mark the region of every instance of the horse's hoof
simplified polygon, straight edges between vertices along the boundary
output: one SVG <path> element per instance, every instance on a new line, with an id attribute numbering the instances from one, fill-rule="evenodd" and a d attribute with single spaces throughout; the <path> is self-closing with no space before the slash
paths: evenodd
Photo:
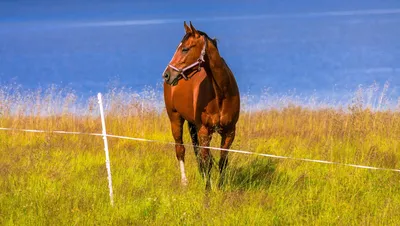
<path id="1" fill-rule="evenodd" d="M 188 180 L 186 179 L 182 179 L 181 183 L 182 185 L 182 186 L 186 187 L 188 184 Z"/>

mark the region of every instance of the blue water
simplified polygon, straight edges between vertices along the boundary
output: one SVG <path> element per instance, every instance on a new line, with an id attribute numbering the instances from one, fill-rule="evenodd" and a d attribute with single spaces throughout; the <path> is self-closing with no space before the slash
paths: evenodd
<path id="1" fill-rule="evenodd" d="M 345 2 L 317 1 L 304 1 L 300 3 L 285 1 L 253 1 L 252 5 L 237 1 L 229 2 L 195 1 L 191 3 L 177 1 L 137 1 L 133 3 L 126 1 L 113 2 L 99 1 L 56 3 L 49 1 L 1 1 L 0 6 L 0 84 L 15 82 L 26 88 L 34 88 L 51 84 L 70 87 L 82 95 L 107 90 L 111 83 L 140 90 L 147 86 L 155 86 L 162 82 L 161 74 L 176 48 L 184 33 L 183 20 L 191 20 L 196 28 L 218 38 L 220 53 L 225 58 L 235 75 L 242 93 L 259 94 L 267 87 L 271 93 L 279 94 L 295 90 L 304 95 L 316 94 L 322 97 L 333 97 L 340 98 L 355 90 L 360 85 L 369 86 L 375 81 L 382 86 L 387 81 L 390 85 L 390 97 L 397 98 L 400 94 L 400 1 L 349 1 Z"/>

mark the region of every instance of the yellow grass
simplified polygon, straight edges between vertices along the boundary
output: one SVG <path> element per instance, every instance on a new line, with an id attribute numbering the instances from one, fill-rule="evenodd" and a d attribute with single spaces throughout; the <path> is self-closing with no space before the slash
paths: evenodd
<path id="1" fill-rule="evenodd" d="M 109 138 L 110 155 L 113 180 L 115 206 L 111 207 L 109 201 L 103 144 L 101 137 L 82 135 L 63 135 L 48 133 L 31 133 L 12 131 L 0 131 L 0 225 L 7 225 L 289 225 L 397 225 L 400 219 L 400 173 L 352 168 L 347 166 L 331 165 L 290 160 L 282 160 L 231 153 L 225 187 L 219 191 L 215 185 L 218 179 L 217 167 L 213 168 L 213 189 L 208 195 L 204 192 L 204 183 L 198 173 L 192 148 L 187 148 L 186 162 L 189 185 L 186 189 L 180 186 L 179 166 L 172 145 L 140 142 Z M 258 111 L 249 111 L 244 107 L 238 123 L 237 136 L 232 148 L 264 153 L 302 158 L 307 158 L 387 168 L 400 168 L 400 115 L 398 111 L 374 111 L 366 108 L 361 100 L 356 98 L 355 102 L 342 109 L 336 108 L 306 107 L 284 103 L 281 108 L 269 108 Z M 0 90 L 0 126 L 14 128 L 75 131 L 86 132 L 101 132 L 97 100 L 93 97 L 85 102 L 79 102 L 78 97 L 69 91 L 61 91 L 56 88 L 26 92 L 4 88 Z M 127 91 L 112 90 L 105 96 L 107 114 L 106 121 L 108 133 L 171 142 L 172 138 L 168 119 L 164 111 L 153 107 L 163 105 L 157 99 L 138 97 Z M 215 134 L 211 146 L 218 146 L 220 138 Z M 189 137 L 185 126 L 185 142 L 190 143 Z M 214 157 L 218 160 L 218 151 L 212 151 Z M 158 94 L 149 92 L 146 97 Z"/>

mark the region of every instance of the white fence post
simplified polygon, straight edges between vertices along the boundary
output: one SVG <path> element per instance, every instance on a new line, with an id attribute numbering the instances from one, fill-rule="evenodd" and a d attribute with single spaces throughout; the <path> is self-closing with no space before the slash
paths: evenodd
<path id="1" fill-rule="evenodd" d="M 100 110 L 102 125 L 102 132 L 104 144 L 104 149 L 106 157 L 106 165 L 108 177 L 108 182 L 110 199 L 112 207 L 114 204 L 113 197 L 112 180 L 110 163 L 108 147 L 107 137 L 105 121 L 104 112 L 103 110 L 102 97 L 101 93 L 98 93 L 98 101 Z"/>

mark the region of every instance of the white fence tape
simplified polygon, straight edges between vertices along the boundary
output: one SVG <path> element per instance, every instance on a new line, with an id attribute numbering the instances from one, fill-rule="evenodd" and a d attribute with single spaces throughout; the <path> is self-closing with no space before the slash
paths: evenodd
<path id="1" fill-rule="evenodd" d="M 210 147 L 198 146 L 196 147 L 203 148 L 208 148 L 214 150 L 222 150 L 235 153 L 243 154 L 260 156 L 274 158 L 283 159 L 287 159 L 301 161 L 318 163 L 327 164 L 347 166 L 351 167 L 367 169 L 376 170 L 383 170 L 387 171 L 400 172 L 400 169 L 396 169 L 376 167 L 361 165 L 342 163 L 330 161 L 322 160 L 309 159 L 275 155 L 260 153 L 252 152 L 248 151 L 231 149 L 227 149 L 215 147 Z M 26 129 L 4 128 L 0 128 L 0 130 L 13 131 L 31 132 L 38 133 L 48 133 L 65 134 L 80 135 L 103 136 L 103 134 L 97 133 L 72 132 L 64 131 L 52 131 L 38 130 Z M 145 142 L 159 143 L 161 144 L 174 145 L 177 143 L 172 142 L 168 142 L 156 140 L 147 139 L 143 138 L 138 138 L 125 136 L 113 135 L 107 134 L 106 137 L 130 140 Z M 182 144 L 185 146 L 192 147 L 195 145 L 189 144 Z"/>

